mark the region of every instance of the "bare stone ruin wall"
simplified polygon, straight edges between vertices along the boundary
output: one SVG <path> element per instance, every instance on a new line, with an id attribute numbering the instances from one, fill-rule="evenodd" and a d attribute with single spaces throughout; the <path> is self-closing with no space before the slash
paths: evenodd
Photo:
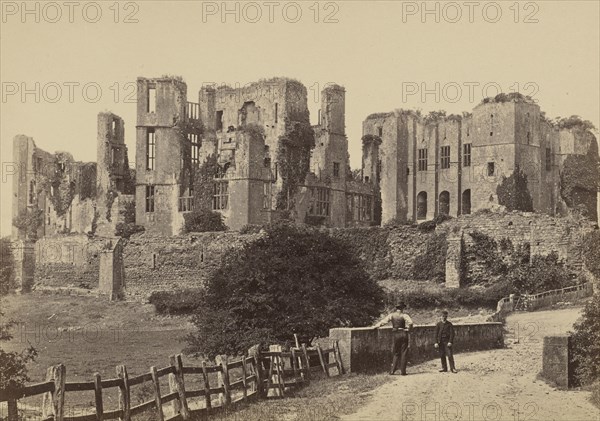
<path id="1" fill-rule="evenodd" d="M 35 252 L 35 261 L 34 282 L 36 286 L 61 287 L 68 286 L 94 288 L 98 288 L 99 270 L 99 255 L 105 240 L 101 239 L 90 240 L 86 235 L 67 235 L 69 236 L 46 237 L 37 241 L 34 246 Z"/>
<path id="2" fill-rule="evenodd" d="M 470 240 L 469 232 L 479 231 L 492 237 L 497 241 L 503 238 L 510 238 L 513 244 L 531 243 L 531 254 L 545 254 L 555 251 L 576 270 L 581 269 L 581 239 L 584 233 L 594 228 L 587 222 L 564 218 L 554 218 L 544 215 L 513 212 L 502 214 L 489 213 L 467 216 L 448 221 L 437 227 L 436 232 L 424 232 L 414 227 L 406 226 L 383 228 L 379 227 L 329 230 L 331 235 L 342 240 L 365 263 L 367 271 L 377 280 L 392 279 L 410 280 L 414 278 L 415 260 L 426 253 L 428 241 L 435 235 L 446 234 L 448 246 L 446 257 L 446 286 L 459 287 L 460 259 L 465 257 L 461 251 L 461 236 L 467 244 Z M 123 244 L 124 286 L 123 296 L 129 300 L 146 300 L 153 291 L 170 291 L 201 287 L 211 274 L 219 265 L 222 257 L 259 238 L 260 234 L 243 235 L 236 232 L 216 232 L 187 234 L 175 237 L 158 236 L 147 233 L 137 234 Z M 106 239 L 89 239 L 84 234 L 42 238 L 35 245 L 35 284 L 45 286 L 84 286 L 97 289 L 99 281 L 99 256 Z M 468 261 L 470 271 L 477 270 L 477 262 Z"/>
<path id="3" fill-rule="evenodd" d="M 167 238 L 144 234 L 132 236 L 124 248 L 123 260 L 125 269 L 125 286 L 124 295 L 127 300 L 146 300 L 153 291 L 171 291 L 201 287 L 207 278 L 218 266 L 223 256 L 240 248 L 245 244 L 259 238 L 259 234 L 243 235 L 234 232 L 214 233 L 199 233 Z"/>

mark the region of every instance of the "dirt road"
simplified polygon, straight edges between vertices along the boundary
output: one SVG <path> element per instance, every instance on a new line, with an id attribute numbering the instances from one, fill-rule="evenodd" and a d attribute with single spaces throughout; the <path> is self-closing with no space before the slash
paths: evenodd
<path id="1" fill-rule="evenodd" d="M 409 376 L 398 376 L 397 380 L 374 390 L 370 402 L 357 412 L 341 419 L 348 421 L 392 421 L 473 421 L 488 420 L 527 421 L 531 420 L 550 421 L 600 421 L 600 411 L 588 401 L 590 393 L 581 391 L 559 391 L 536 378 L 542 367 L 543 336 L 568 332 L 579 316 L 581 309 L 564 309 L 560 310 L 514 314 L 507 321 L 508 334 L 505 339 L 507 349 L 456 355 L 457 374 L 438 372 L 440 361 L 428 362 L 408 368 Z"/>

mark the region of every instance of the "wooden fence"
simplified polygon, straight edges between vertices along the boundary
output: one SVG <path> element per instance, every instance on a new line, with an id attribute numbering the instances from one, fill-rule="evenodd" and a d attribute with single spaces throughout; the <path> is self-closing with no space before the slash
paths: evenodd
<path id="1" fill-rule="evenodd" d="M 241 401 L 285 396 L 291 388 L 310 382 L 311 372 L 320 371 L 329 378 L 331 369 L 335 368 L 338 374 L 344 374 L 338 343 L 334 342 L 331 347 L 323 349 L 319 346 L 308 348 L 304 345 L 283 352 L 279 346 L 271 346 L 269 352 L 259 352 L 257 346 L 251 349 L 248 356 L 230 361 L 227 356 L 218 356 L 213 364 L 207 364 L 204 360 L 200 366 L 184 365 L 181 354 L 170 357 L 170 365 L 159 369 L 153 366 L 148 373 L 130 377 L 124 364 L 116 367 L 117 378 L 102 379 L 99 373 L 95 374 L 93 382 L 66 382 L 66 367 L 62 364 L 48 368 L 46 381 L 17 389 L 0 390 L 0 402 L 8 402 L 8 421 L 17 421 L 19 417 L 17 403 L 19 399 L 43 395 L 41 420 L 68 421 L 95 421 L 116 419 L 130 421 L 134 416 L 153 409 L 157 420 L 188 420 L 199 412 L 207 415 Z M 89 413 L 70 417 L 65 412 L 65 393 L 81 391 L 94 391 L 95 411 L 90 407 Z M 145 383 L 151 382 L 153 398 L 132 407 L 131 387 Z M 105 409 L 104 391 L 111 388 L 118 388 L 118 409 Z M 191 376 L 200 376 L 203 387 L 195 389 L 189 387 Z M 168 375 L 169 385 L 168 394 L 161 391 L 160 378 Z M 191 405 L 189 398 L 203 398 Z M 171 404 L 166 412 L 164 404 Z M 188 379 L 188 388 L 184 385 Z M 310 363 L 318 360 L 318 364 Z"/>
<path id="2" fill-rule="evenodd" d="M 518 300 L 515 306 L 515 310 L 521 310 L 532 311 L 539 308 L 555 304 L 562 301 L 583 298 L 593 295 L 593 285 L 590 283 L 584 283 L 578 285 L 547 291 L 541 293 L 529 295 L 521 295 Z"/>

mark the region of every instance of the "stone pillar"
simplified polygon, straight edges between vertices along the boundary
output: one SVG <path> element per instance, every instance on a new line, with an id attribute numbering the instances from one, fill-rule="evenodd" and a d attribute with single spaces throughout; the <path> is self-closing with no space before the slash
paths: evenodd
<path id="1" fill-rule="evenodd" d="M 571 337 L 567 335 L 551 336 L 544 337 L 543 346 L 543 354 L 542 377 L 559 388 L 566 389 L 574 385 L 574 381 L 573 364 L 570 362 L 572 350 L 572 344 Z"/>
<path id="2" fill-rule="evenodd" d="M 12 243 L 12 249 L 15 266 L 15 279 L 18 287 L 22 293 L 30 293 L 34 283 L 35 261 L 35 256 L 34 243 L 30 241 L 19 240 Z"/>
<path id="3" fill-rule="evenodd" d="M 447 250 L 445 272 L 445 284 L 447 288 L 459 288 L 461 285 L 461 272 L 462 250 L 462 230 L 459 234 L 449 234 L 447 240 Z"/>
<path id="4" fill-rule="evenodd" d="M 116 239 L 108 241 L 100 253 L 99 278 L 99 292 L 104 295 L 107 295 L 111 301 L 120 299 L 122 296 L 122 291 L 124 284 L 124 270 L 122 252 L 122 239 Z"/>

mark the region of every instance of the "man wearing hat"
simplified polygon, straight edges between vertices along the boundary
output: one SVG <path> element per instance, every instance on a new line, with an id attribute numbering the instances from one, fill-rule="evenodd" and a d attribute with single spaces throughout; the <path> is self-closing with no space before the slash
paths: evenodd
<path id="1" fill-rule="evenodd" d="M 409 315 L 404 312 L 406 305 L 405 303 L 399 303 L 396 307 L 395 311 L 391 313 L 373 327 L 376 329 L 391 322 L 394 337 L 393 350 L 393 360 L 390 371 L 390 375 L 393 375 L 399 362 L 400 362 L 401 375 L 406 375 L 406 369 L 409 344 L 409 333 L 413 326 L 413 322 Z"/>
<path id="2" fill-rule="evenodd" d="M 441 372 L 447 372 L 448 370 L 446 359 L 447 355 L 450 365 L 451 373 L 457 373 L 455 366 L 452 349 L 452 345 L 454 340 L 454 331 L 453 324 L 447 320 L 448 314 L 447 310 L 442 311 L 441 321 L 437 323 L 435 335 L 436 339 L 435 348 L 439 349 L 442 366 Z"/>

